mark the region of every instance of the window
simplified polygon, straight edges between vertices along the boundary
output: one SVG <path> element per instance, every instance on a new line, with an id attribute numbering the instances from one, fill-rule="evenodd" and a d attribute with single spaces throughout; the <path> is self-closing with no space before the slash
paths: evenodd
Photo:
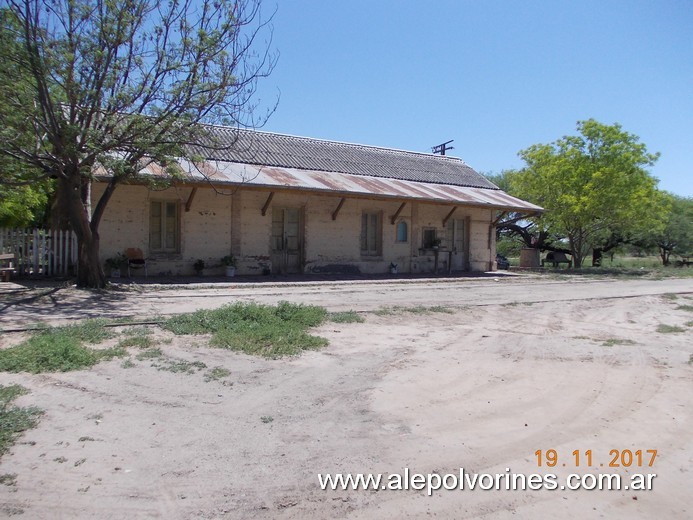
<path id="1" fill-rule="evenodd" d="M 381 213 L 362 213 L 361 238 L 361 255 L 377 256 L 381 255 L 382 248 L 381 239 L 382 234 L 381 223 L 382 222 Z"/>
<path id="2" fill-rule="evenodd" d="M 179 223 L 180 217 L 179 206 L 179 202 L 151 201 L 150 206 L 150 250 L 153 252 L 178 252 L 180 243 Z"/>
<path id="3" fill-rule="evenodd" d="M 422 235 L 422 248 L 427 249 L 431 249 L 435 246 L 439 245 L 440 241 L 437 238 L 436 228 L 424 228 Z"/>
<path id="4" fill-rule="evenodd" d="M 401 221 L 397 224 L 396 231 L 396 242 L 408 242 L 408 225 L 406 221 Z"/>

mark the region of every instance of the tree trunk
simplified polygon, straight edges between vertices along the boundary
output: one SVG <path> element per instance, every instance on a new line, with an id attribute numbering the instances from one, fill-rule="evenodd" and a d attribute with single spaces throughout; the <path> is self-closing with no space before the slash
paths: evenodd
<path id="1" fill-rule="evenodd" d="M 592 266 L 595 267 L 600 267 L 602 262 L 603 253 L 603 249 L 601 248 L 595 248 L 593 249 L 592 258 Z"/>
<path id="2" fill-rule="evenodd" d="M 56 184 L 55 190 L 49 202 L 50 206 L 48 219 L 50 228 L 53 229 L 65 230 L 70 229 L 70 222 L 69 213 L 67 209 L 69 206 L 69 187 L 67 182 L 65 182 L 61 179 Z"/>
<path id="3" fill-rule="evenodd" d="M 81 176 L 78 171 L 64 179 L 59 179 L 60 189 L 64 197 L 65 204 L 71 228 L 76 234 L 78 242 L 78 264 L 77 287 L 102 288 L 106 285 L 106 280 L 100 260 L 99 253 L 99 238 L 97 226 L 91 225 L 88 200 L 89 192 L 87 188 L 90 179 Z"/>
<path id="4" fill-rule="evenodd" d="M 105 286 L 106 280 L 100 260 L 99 249 L 99 241 L 98 234 L 90 233 L 88 237 L 84 237 L 80 240 L 78 235 L 78 264 L 77 287 L 101 288 Z"/>
<path id="5" fill-rule="evenodd" d="M 668 266 L 669 265 L 669 261 L 670 251 L 666 249 L 665 249 L 660 246 L 660 256 L 662 260 L 662 262 L 664 266 Z"/>
<path id="6" fill-rule="evenodd" d="M 573 236 L 569 235 L 569 241 L 573 263 L 573 268 L 581 268 L 582 264 L 585 254 L 582 249 L 583 249 L 583 242 L 581 236 Z"/>

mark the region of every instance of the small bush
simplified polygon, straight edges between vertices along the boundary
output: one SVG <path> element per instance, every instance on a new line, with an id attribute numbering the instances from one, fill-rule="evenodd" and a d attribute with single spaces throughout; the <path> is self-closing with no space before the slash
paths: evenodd
<path id="1" fill-rule="evenodd" d="M 681 327 L 664 324 L 660 324 L 657 329 L 658 334 L 659 333 L 677 333 L 684 332 L 687 330 Z"/>
<path id="2" fill-rule="evenodd" d="M 213 368 L 209 370 L 205 373 L 204 378 L 205 382 L 215 381 L 229 376 L 231 373 L 228 369 L 219 366 Z"/>
<path id="3" fill-rule="evenodd" d="M 19 396 L 28 393 L 26 389 L 18 385 L 4 386 L 0 384 L 0 455 L 4 454 L 15 441 L 20 433 L 36 426 L 39 418 L 43 412 L 35 407 L 23 408 L 9 405 L 11 402 Z"/>
<path id="4" fill-rule="evenodd" d="M 20 396 L 28 393 L 27 389 L 19 385 L 14 385 L 6 386 L 0 385 L 0 408 L 4 408 L 8 406 L 8 404 Z"/>
<path id="5" fill-rule="evenodd" d="M 150 336 L 141 335 L 139 336 L 133 336 L 127 337 L 123 339 L 118 342 L 117 346 L 121 348 L 135 347 L 137 348 L 144 349 L 149 348 L 155 344 L 155 343 Z"/>
<path id="6" fill-rule="evenodd" d="M 146 360 L 156 359 L 162 357 L 163 353 L 160 348 L 150 348 L 144 351 L 137 354 L 136 359 L 141 361 Z"/>
<path id="7" fill-rule="evenodd" d="M 36 335 L 20 345 L 0 351 L 0 370 L 10 372 L 28 372 L 32 373 L 51 372 L 62 372 L 91 367 L 100 360 L 94 350 L 81 346 L 76 338 L 60 332 L 44 332 Z"/>
<path id="8" fill-rule="evenodd" d="M 322 307 L 289 303 L 284 301 L 279 303 L 275 312 L 277 317 L 284 322 L 293 325 L 298 325 L 309 328 L 318 326 L 327 318 L 327 311 Z"/>
<path id="9" fill-rule="evenodd" d="M 634 345 L 636 344 L 633 340 L 623 339 L 612 338 L 605 340 L 602 344 L 602 346 L 609 347 L 617 345 Z"/>
<path id="10" fill-rule="evenodd" d="M 1 475 L 0 476 L 0 485 L 4 485 L 7 486 L 12 487 L 16 486 L 17 480 L 17 474 L 3 474 Z"/>
<path id="11" fill-rule="evenodd" d="M 398 306 L 392 306 L 390 307 L 386 306 L 374 312 L 377 315 L 381 316 L 406 313 L 415 314 L 422 314 L 426 315 L 432 313 L 440 313 L 453 314 L 454 311 L 444 306 L 428 306 L 419 305 L 410 307 Z M 506 305 L 517 305 L 517 302 Z"/>
<path id="12" fill-rule="evenodd" d="M 85 347 L 81 343 L 98 343 L 113 336 L 112 332 L 104 327 L 105 320 L 88 320 L 81 324 L 54 328 L 48 327 L 40 330 L 27 340 L 19 345 L 8 349 L 0 350 L 0 371 L 37 373 L 46 372 L 62 372 L 82 369 L 90 367 L 103 360 L 125 355 L 125 351 L 118 347 L 102 350 L 96 350 Z"/>
<path id="13" fill-rule="evenodd" d="M 124 357 L 128 355 L 128 352 L 122 347 L 117 345 L 117 346 L 110 348 L 106 349 L 94 350 L 94 354 L 95 353 L 99 361 L 106 361 L 117 357 L 118 358 Z"/>
<path id="14" fill-rule="evenodd" d="M 53 330 L 63 332 L 67 335 L 73 336 L 76 339 L 91 344 L 97 344 L 107 339 L 114 337 L 113 331 L 104 326 L 109 323 L 106 319 L 94 319 L 92 320 L 87 320 L 79 324 L 60 327 L 53 329 L 47 329 L 48 331 Z"/>
<path id="15" fill-rule="evenodd" d="M 132 326 L 134 327 L 129 327 L 123 330 L 122 332 L 123 336 L 132 337 L 148 336 L 152 334 L 152 330 L 147 327 L 143 326 Z"/>
<path id="16" fill-rule="evenodd" d="M 199 334 L 212 334 L 210 345 L 240 351 L 250 354 L 273 358 L 297 354 L 306 349 L 318 349 L 328 344 L 326 339 L 308 334 L 306 330 L 322 323 L 327 317 L 326 309 L 320 307 L 282 302 L 275 306 L 253 304 L 234 304 L 211 310 L 200 310 L 193 313 L 175 316 L 163 323 L 162 327 L 178 335 Z"/>
<path id="17" fill-rule="evenodd" d="M 273 359 L 300 354 L 302 350 L 317 350 L 329 344 L 326 339 L 311 335 L 301 330 L 285 329 L 276 326 L 272 327 L 265 326 L 257 327 L 241 327 L 231 330 L 225 330 L 217 332 L 210 341 L 210 345 L 217 347 L 240 351 L 252 355 L 257 355 Z"/>
<path id="18" fill-rule="evenodd" d="M 192 374 L 207 367 L 205 363 L 198 361 L 190 362 L 183 360 L 164 359 L 162 365 L 157 364 L 151 365 L 162 371 L 168 371 L 174 373 L 179 373 Z"/>
<path id="19" fill-rule="evenodd" d="M 362 323 L 366 320 L 355 311 L 347 311 L 345 312 L 338 312 L 330 313 L 328 317 L 329 321 L 336 323 Z"/>

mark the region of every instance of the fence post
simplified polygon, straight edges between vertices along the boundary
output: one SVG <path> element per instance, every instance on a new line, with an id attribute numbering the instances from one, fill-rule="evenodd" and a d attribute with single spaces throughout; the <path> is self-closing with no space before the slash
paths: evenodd
<path id="1" fill-rule="evenodd" d="M 39 262 L 40 240 L 39 229 L 34 229 L 33 232 L 33 263 L 33 274 L 39 274 Z"/>
<path id="2" fill-rule="evenodd" d="M 75 233 L 71 232 L 72 252 L 72 263 L 74 267 L 74 271 L 75 275 L 78 275 L 79 267 L 78 260 L 77 262 L 78 256 L 78 243 L 77 238 Z"/>
<path id="3" fill-rule="evenodd" d="M 13 253 L 15 257 L 14 265 L 17 276 L 35 275 L 52 276 L 66 276 L 70 274 L 70 268 L 73 267 L 76 274 L 78 268 L 77 261 L 78 252 L 76 235 L 72 231 L 49 229 L 30 229 L 22 230 L 18 229 L 0 228 L 0 253 Z"/>

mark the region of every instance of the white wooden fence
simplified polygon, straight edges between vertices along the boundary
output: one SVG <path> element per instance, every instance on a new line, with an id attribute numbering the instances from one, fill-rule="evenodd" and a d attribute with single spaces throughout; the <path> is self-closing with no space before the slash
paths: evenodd
<path id="1" fill-rule="evenodd" d="M 75 274 L 77 267 L 77 238 L 73 231 L 33 229 L 28 230 L 8 229 L 0 228 L 0 253 L 10 253 L 16 255 L 12 265 L 16 270 L 16 276 L 40 275 L 47 276 L 63 276 Z"/>

